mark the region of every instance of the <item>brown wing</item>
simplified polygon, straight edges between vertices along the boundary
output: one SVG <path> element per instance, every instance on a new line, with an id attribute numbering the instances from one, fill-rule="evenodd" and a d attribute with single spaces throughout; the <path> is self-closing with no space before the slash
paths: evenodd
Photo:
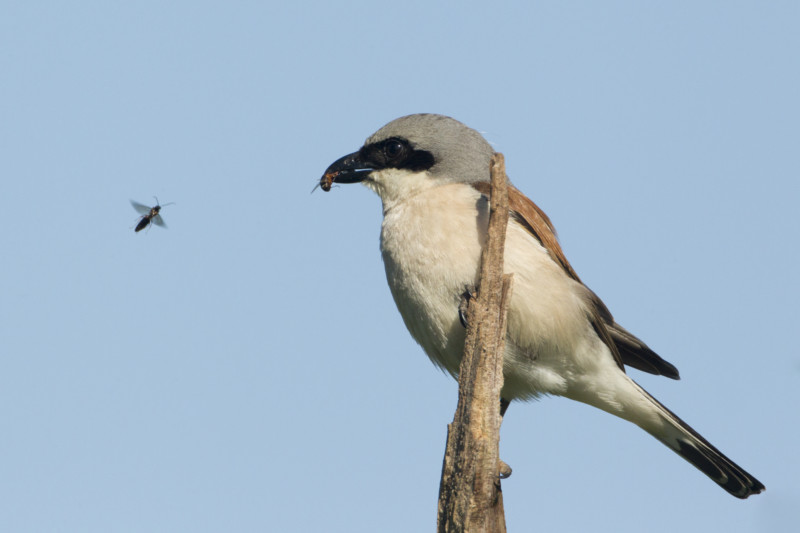
<path id="1" fill-rule="evenodd" d="M 674 379 L 679 379 L 678 369 L 651 350 L 647 345 L 615 322 L 610 312 L 600 298 L 584 285 L 589 296 L 590 311 L 587 317 L 598 335 L 608 347 L 621 369 L 626 365 L 652 374 L 661 375 Z M 509 205 L 511 217 L 534 236 L 548 251 L 550 255 L 564 270 L 567 275 L 583 285 L 580 279 L 568 261 L 558 242 L 555 229 L 547 215 L 533 202 L 513 186 L 509 184 Z M 486 182 L 474 183 L 473 187 L 486 196 L 490 196 L 490 184 Z"/>
<path id="2" fill-rule="evenodd" d="M 607 325 L 611 337 L 617 348 L 624 363 L 639 370 L 653 374 L 660 375 L 676 380 L 680 379 L 679 371 L 675 366 L 662 358 L 652 350 L 642 341 L 615 322 Z"/>

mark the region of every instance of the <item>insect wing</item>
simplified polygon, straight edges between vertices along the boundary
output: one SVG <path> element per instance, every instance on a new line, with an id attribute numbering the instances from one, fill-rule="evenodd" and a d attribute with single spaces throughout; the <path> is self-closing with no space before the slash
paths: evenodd
<path id="1" fill-rule="evenodd" d="M 151 218 L 151 222 L 155 225 L 165 228 L 167 227 L 165 223 L 160 215 L 155 215 L 155 216 Z"/>
<path id="2" fill-rule="evenodd" d="M 149 215 L 150 213 L 151 207 L 147 206 L 144 205 L 132 200 L 130 200 L 130 202 L 134 209 L 142 215 Z"/>

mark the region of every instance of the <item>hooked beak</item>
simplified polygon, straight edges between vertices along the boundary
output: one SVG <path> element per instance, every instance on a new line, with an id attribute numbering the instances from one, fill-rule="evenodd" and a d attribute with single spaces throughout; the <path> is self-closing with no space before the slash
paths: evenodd
<path id="1" fill-rule="evenodd" d="M 330 190 L 333 183 L 355 183 L 360 182 L 367 178 L 371 171 L 375 169 L 373 165 L 362 160 L 360 156 L 360 152 L 355 152 L 339 159 L 329 166 L 320 180 L 319 185 L 326 192 Z"/>

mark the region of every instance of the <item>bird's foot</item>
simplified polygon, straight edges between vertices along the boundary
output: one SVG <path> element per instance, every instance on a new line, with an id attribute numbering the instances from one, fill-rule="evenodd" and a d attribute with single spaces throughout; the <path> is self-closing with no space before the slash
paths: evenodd
<path id="1" fill-rule="evenodd" d="M 503 461 L 499 460 L 498 468 L 499 472 L 499 479 L 506 479 L 511 476 L 512 471 L 511 467 Z"/>
<path id="2" fill-rule="evenodd" d="M 467 310 L 469 306 L 469 302 L 474 296 L 474 288 L 470 286 L 465 288 L 465 292 L 461 295 L 461 299 L 458 310 L 459 319 L 463 327 L 467 328 L 468 324 L 467 317 Z"/>

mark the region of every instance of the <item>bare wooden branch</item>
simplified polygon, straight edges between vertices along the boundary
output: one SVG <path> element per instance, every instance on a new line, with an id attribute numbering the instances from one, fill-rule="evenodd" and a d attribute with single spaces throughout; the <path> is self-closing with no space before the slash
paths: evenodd
<path id="1" fill-rule="evenodd" d="M 508 187 L 503 155 L 497 152 L 492 158 L 491 169 L 490 215 L 487 240 L 482 251 L 480 275 L 476 295 L 468 300 L 466 313 L 467 329 L 465 346 L 459 374 L 459 401 L 453 422 L 448 425 L 448 435 L 439 494 L 438 532 L 506 532 L 500 481 L 499 439 L 500 422 L 500 394 L 503 384 L 503 358 L 506 329 L 506 308 L 511 288 L 511 275 L 503 275 L 503 255 L 509 210 L 508 203 Z"/>

